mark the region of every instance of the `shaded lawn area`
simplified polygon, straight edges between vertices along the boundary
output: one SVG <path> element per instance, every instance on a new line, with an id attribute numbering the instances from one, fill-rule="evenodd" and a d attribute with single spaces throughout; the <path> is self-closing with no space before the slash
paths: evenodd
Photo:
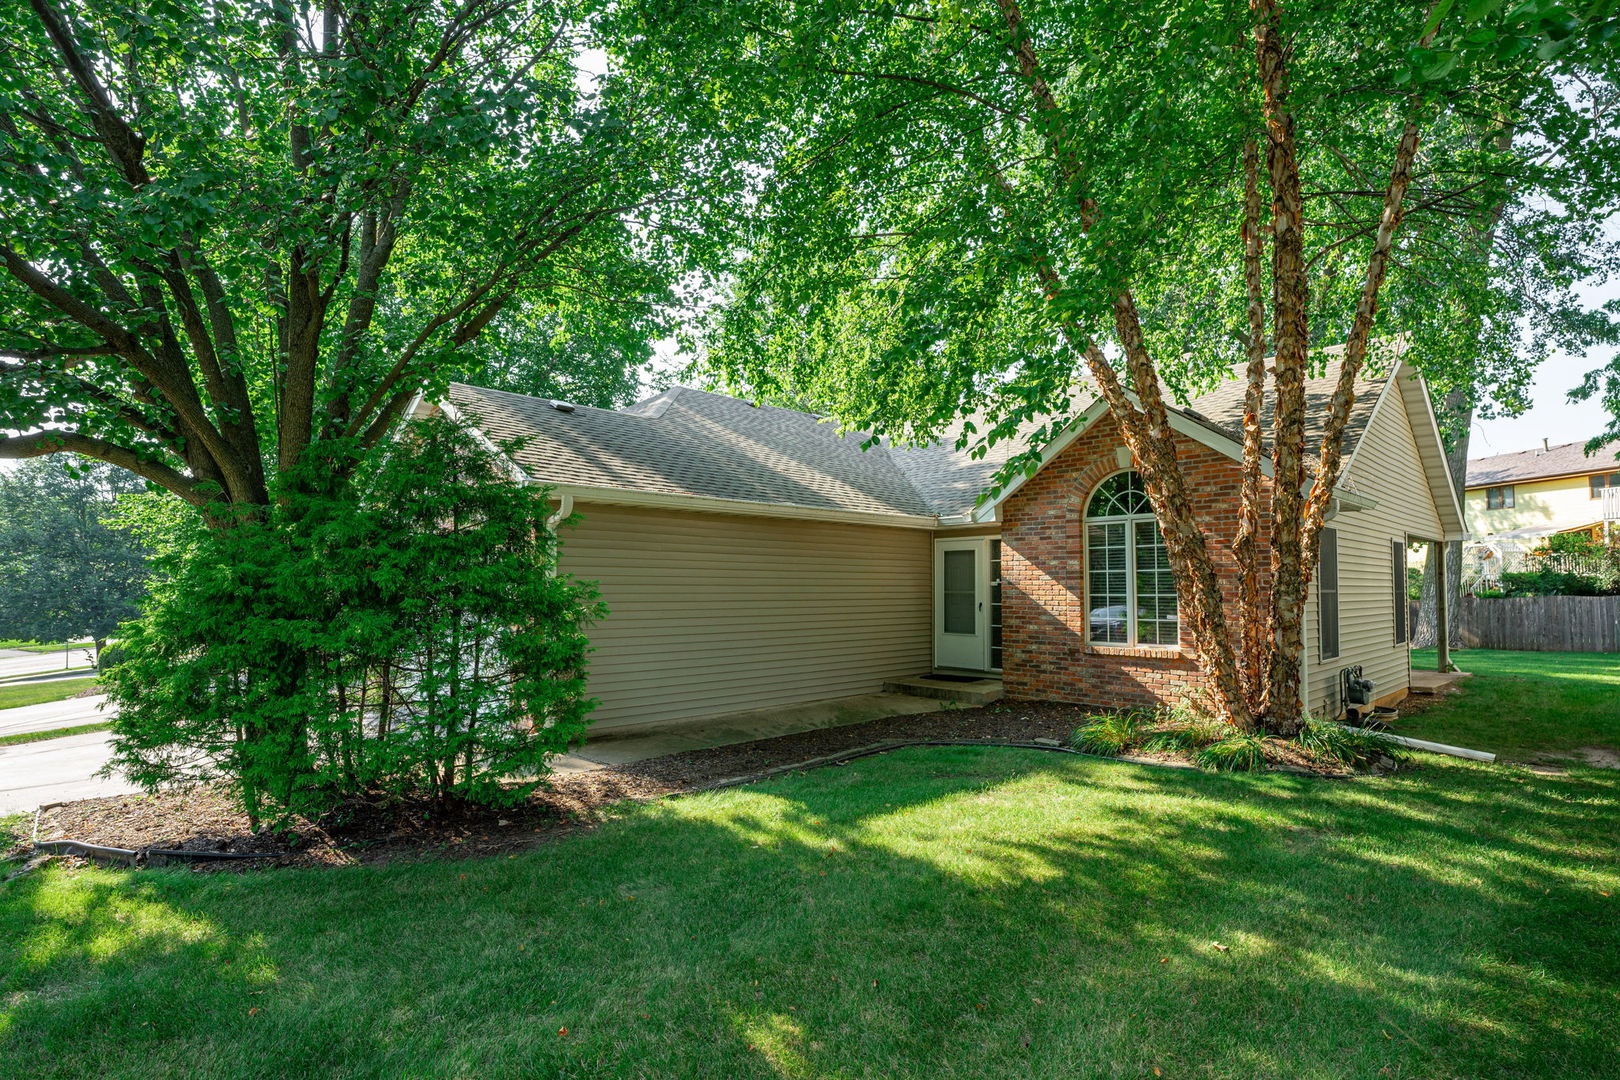
<path id="1" fill-rule="evenodd" d="M 1461 682 L 1461 691 L 1418 713 L 1403 716 L 1396 731 L 1404 735 L 1491 751 L 1510 760 L 1525 761 L 1572 757 L 1580 747 L 1599 747 L 1620 751 L 1620 654 L 1530 652 L 1470 649 L 1453 651 L 1453 663 L 1474 676 Z M 1433 650 L 1413 651 L 1412 667 L 1432 670 L 1436 662 Z"/>
<path id="2" fill-rule="evenodd" d="M 1416 771 L 1343 783 L 1283 775 L 1206 774 L 1004 748 L 914 748 L 744 788 L 627 807 L 599 829 L 511 858 L 231 875 L 44 869 L 0 888 L 0 1075 L 45 1077 L 1138 1077 L 1586 1077 L 1612 1077 L 1620 1030 L 1620 773 L 1575 768 L 1564 778 L 1427 757 Z"/>
<path id="3" fill-rule="evenodd" d="M 45 703 L 69 698 L 90 688 L 97 683 L 97 675 L 82 678 L 49 680 L 44 682 L 12 686 L 0 685 L 0 709 L 12 708 Z"/>

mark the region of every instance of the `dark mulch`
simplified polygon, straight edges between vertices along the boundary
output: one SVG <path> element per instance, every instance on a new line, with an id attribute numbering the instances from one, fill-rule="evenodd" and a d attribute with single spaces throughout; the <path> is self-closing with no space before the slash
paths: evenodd
<path id="1" fill-rule="evenodd" d="M 338 866 L 426 857 L 486 856 L 523 850 L 598 823 L 608 805 L 627 799 L 644 800 L 695 789 L 889 740 L 942 739 L 1031 740 L 1037 738 L 1065 739 L 1087 711 L 1074 706 L 1049 703 L 1000 703 L 991 706 L 894 717 L 717 748 L 689 751 L 596 771 L 555 775 L 523 805 L 501 809 L 461 808 L 451 813 L 426 804 L 378 806 L 358 802 L 341 808 L 318 823 L 299 819 L 282 834 L 254 833 L 222 788 L 82 800 L 53 807 L 40 814 L 39 839 L 72 839 L 116 848 L 240 852 L 286 851 L 284 858 L 198 865 L 200 869 L 242 869 L 267 866 Z"/>
<path id="2" fill-rule="evenodd" d="M 286 851 L 283 858 L 197 865 L 199 869 L 241 869 L 267 866 L 337 866 L 431 857 L 489 856 L 525 850 L 600 822 L 608 805 L 628 799 L 645 800 L 698 789 L 888 741 L 944 739 L 1012 741 L 1065 740 L 1091 710 L 1061 703 L 1004 702 L 993 705 L 887 718 L 710 749 L 688 751 L 589 772 L 556 774 L 523 805 L 499 809 L 461 808 L 448 812 L 431 804 L 348 804 L 317 823 L 299 819 L 282 834 L 252 833 L 246 818 L 219 788 L 84 800 L 55 806 L 41 813 L 38 836 L 44 840 L 68 838 L 111 847 L 236 852 Z"/>

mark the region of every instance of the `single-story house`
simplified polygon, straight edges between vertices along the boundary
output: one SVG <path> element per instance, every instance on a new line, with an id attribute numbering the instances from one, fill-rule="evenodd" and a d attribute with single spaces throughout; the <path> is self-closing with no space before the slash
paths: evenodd
<path id="1" fill-rule="evenodd" d="M 510 458 L 518 476 L 550 487 L 578 523 L 563 531 L 562 570 L 598 583 L 609 614 L 592 628 L 591 693 L 600 699 L 594 730 L 618 729 L 870 693 L 897 677 L 939 673 L 999 677 L 1008 696 L 1114 707 L 1170 702 L 1201 683 L 1199 664 L 1177 615 L 1176 592 L 1160 536 L 1128 452 L 1100 400 L 1080 414 L 1044 449 L 1039 469 L 980 499 L 1018 446 L 1008 441 L 976 459 L 950 440 L 908 449 L 845 432 L 816 415 L 679 386 L 623 409 L 605 410 L 454 383 L 439 401 L 417 404 L 464 419 L 499 446 L 520 440 Z M 1391 375 L 1363 379 L 1346 439 L 1344 470 L 1307 612 L 1307 707 L 1319 714 L 1341 713 L 1347 668 L 1359 668 L 1380 700 L 1397 700 L 1408 691 L 1409 659 L 1405 570 L 1408 543 L 1461 539 L 1464 524 L 1424 385 L 1399 364 Z M 1237 523 L 1243 387 L 1233 381 L 1174 410 L 1172 421 L 1219 572 L 1230 581 L 1237 570 L 1229 548 Z M 1336 371 L 1307 385 L 1317 440 Z"/>

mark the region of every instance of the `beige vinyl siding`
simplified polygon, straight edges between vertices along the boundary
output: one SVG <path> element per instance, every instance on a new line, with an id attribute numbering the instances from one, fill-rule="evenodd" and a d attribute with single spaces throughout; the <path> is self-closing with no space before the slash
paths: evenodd
<path id="1" fill-rule="evenodd" d="M 1318 711 L 1339 711 L 1339 675 L 1344 666 L 1361 665 L 1378 698 L 1409 687 L 1409 645 L 1395 643 L 1391 541 L 1396 540 L 1426 540 L 1442 535 L 1442 525 L 1423 468 L 1409 418 L 1398 388 L 1390 386 L 1360 442 L 1346 478 L 1356 493 L 1378 501 L 1375 509 L 1341 512 L 1328 523 L 1339 531 L 1340 649 L 1337 658 L 1321 659 L 1314 585 L 1307 613 L 1307 647 L 1310 660 L 1310 704 Z"/>
<path id="2" fill-rule="evenodd" d="M 595 731 L 878 691 L 884 679 L 928 670 L 932 662 L 931 535 L 925 530 L 583 504 L 575 506 L 582 520 L 563 531 L 562 570 L 579 578 L 596 581 L 610 613 L 591 629 L 590 694 L 602 702 L 594 714 Z"/>

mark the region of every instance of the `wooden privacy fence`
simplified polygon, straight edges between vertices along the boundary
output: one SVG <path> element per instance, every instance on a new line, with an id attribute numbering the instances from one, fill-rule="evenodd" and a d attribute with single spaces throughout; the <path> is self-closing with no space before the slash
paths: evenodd
<path id="1" fill-rule="evenodd" d="M 1462 598 L 1454 619 L 1455 637 L 1468 647 L 1511 650 L 1591 652 L 1620 652 L 1620 596 L 1545 596 L 1516 598 Z"/>

